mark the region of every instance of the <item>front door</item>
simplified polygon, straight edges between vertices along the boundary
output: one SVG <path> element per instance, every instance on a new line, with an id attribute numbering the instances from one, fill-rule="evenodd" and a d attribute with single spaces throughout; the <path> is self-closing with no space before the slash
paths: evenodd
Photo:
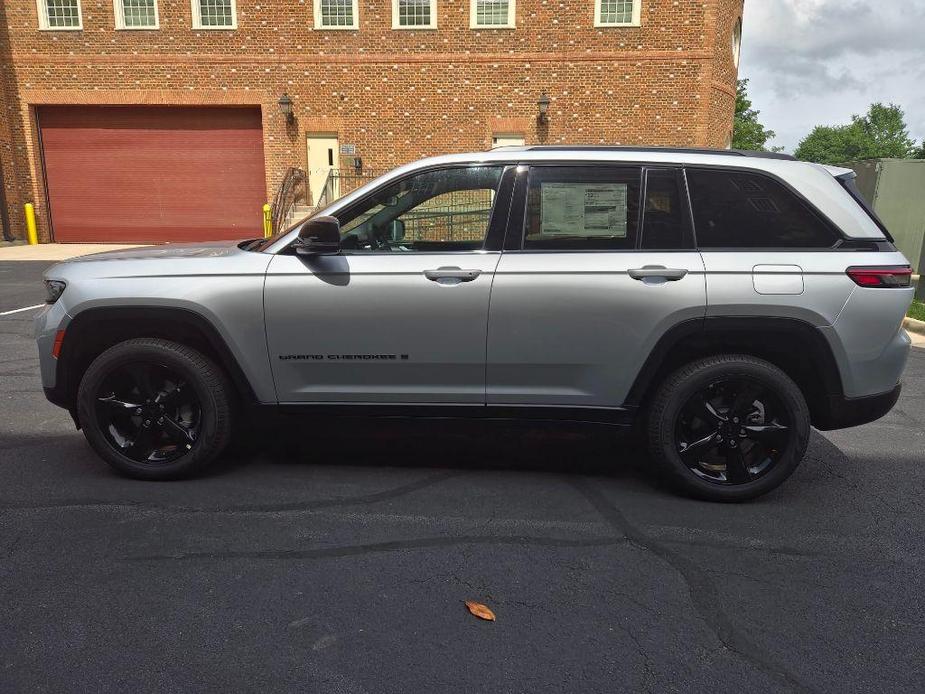
<path id="1" fill-rule="evenodd" d="M 671 168 L 610 167 L 534 166 L 530 170 L 523 224 L 514 209 L 510 215 L 518 235 L 506 243 L 493 286 L 488 333 L 487 404 L 616 408 L 623 404 L 635 378 L 660 337 L 676 323 L 704 318 L 706 301 L 703 261 L 693 245 L 688 211 L 678 171 Z"/>
<path id="2" fill-rule="evenodd" d="M 307 138 L 307 173 L 312 205 L 317 206 L 331 170 L 338 168 L 339 149 L 338 136 L 330 134 L 310 134 Z M 336 188 L 337 180 L 331 180 L 332 189 L 326 202 L 330 203 L 339 196 Z"/>
<path id="3" fill-rule="evenodd" d="M 410 404 L 446 403 L 483 404 L 485 400 L 485 344 L 490 292 L 507 215 L 495 209 L 499 200 L 509 200 L 513 170 L 494 166 L 470 166 L 426 171 L 383 186 L 336 215 L 341 222 L 342 253 L 310 258 L 285 253 L 273 257 L 264 289 L 268 344 L 279 402 L 336 402 Z"/>

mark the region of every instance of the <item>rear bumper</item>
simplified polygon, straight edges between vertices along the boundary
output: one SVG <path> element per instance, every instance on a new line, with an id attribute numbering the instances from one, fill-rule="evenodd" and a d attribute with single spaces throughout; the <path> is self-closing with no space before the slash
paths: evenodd
<path id="1" fill-rule="evenodd" d="M 57 406 L 62 408 L 69 409 L 70 406 L 60 389 L 53 387 L 44 387 L 45 396 L 48 401 Z"/>
<path id="2" fill-rule="evenodd" d="M 67 399 L 58 387 L 44 387 L 44 392 L 48 401 L 57 406 L 62 408 L 67 409 L 73 420 L 76 428 L 80 430 L 81 426 L 77 414 L 76 409 L 73 403 L 69 403 Z"/>
<path id="3" fill-rule="evenodd" d="M 816 428 L 825 431 L 854 427 L 875 421 L 886 415 L 894 406 L 898 400 L 902 389 L 901 384 L 897 384 L 893 389 L 877 395 L 853 398 L 841 396 L 830 396 L 828 402 L 828 410 L 823 417 L 817 417 L 813 423 Z"/>

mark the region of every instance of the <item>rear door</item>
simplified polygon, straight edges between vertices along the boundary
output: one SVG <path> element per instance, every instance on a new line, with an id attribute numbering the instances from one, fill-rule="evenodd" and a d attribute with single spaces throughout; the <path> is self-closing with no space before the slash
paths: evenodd
<path id="1" fill-rule="evenodd" d="M 846 266 L 851 263 L 845 250 L 838 249 L 839 233 L 826 218 L 786 185 L 762 172 L 731 169 L 688 167 L 686 171 L 698 245 L 702 253 L 707 273 L 708 316 L 774 316 L 799 319 L 819 328 L 834 323 L 855 285 L 845 273 Z"/>
<path id="2" fill-rule="evenodd" d="M 680 322 L 703 319 L 706 300 L 703 262 L 693 243 L 688 207 L 680 171 L 674 168 L 644 168 L 640 166 L 548 166 L 532 166 L 512 217 L 504 252 L 494 277 L 488 329 L 487 398 L 489 404 L 615 408 L 623 404 L 635 378 L 661 335 Z"/>

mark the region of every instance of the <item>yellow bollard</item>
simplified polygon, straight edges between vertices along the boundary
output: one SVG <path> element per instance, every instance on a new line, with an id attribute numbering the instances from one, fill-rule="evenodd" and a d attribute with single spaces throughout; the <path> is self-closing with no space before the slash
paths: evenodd
<path id="1" fill-rule="evenodd" d="M 265 203 L 262 208 L 263 212 L 263 226 L 264 238 L 268 238 L 272 236 L 273 233 L 272 224 L 271 207 L 269 203 Z"/>
<path id="2" fill-rule="evenodd" d="M 29 245 L 37 245 L 38 243 L 36 224 L 35 218 L 34 207 L 32 203 L 26 203 L 24 206 L 27 231 L 27 239 Z"/>

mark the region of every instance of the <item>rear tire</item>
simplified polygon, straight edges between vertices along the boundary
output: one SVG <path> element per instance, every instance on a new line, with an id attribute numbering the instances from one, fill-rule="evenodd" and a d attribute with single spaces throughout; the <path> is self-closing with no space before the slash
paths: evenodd
<path id="1" fill-rule="evenodd" d="M 220 455 L 228 443 L 232 432 L 232 387 L 226 375 L 209 359 L 193 348 L 166 340 L 153 338 L 137 338 L 120 343 L 106 350 L 93 361 L 81 380 L 77 400 L 78 415 L 85 435 L 92 448 L 115 470 L 129 477 L 147 480 L 169 480 L 187 477 L 199 473 Z"/>
<path id="2" fill-rule="evenodd" d="M 810 413 L 800 389 L 781 369 L 766 361 L 746 355 L 720 355 L 689 363 L 670 375 L 659 385 L 648 412 L 647 437 L 650 456 L 664 479 L 682 493 L 708 501 L 737 502 L 758 497 L 778 487 L 795 471 L 805 454 L 810 430 Z"/>

